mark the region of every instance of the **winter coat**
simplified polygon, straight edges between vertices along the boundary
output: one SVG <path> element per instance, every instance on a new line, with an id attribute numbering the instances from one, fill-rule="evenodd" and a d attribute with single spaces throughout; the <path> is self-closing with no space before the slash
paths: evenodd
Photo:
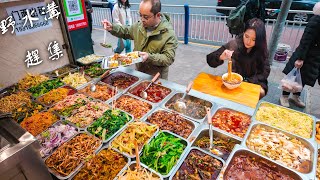
<path id="1" fill-rule="evenodd" d="M 154 76 L 157 72 L 161 72 L 161 78 L 166 79 L 168 78 L 168 73 L 169 67 L 174 61 L 175 56 L 175 52 L 178 46 L 178 41 L 175 35 L 169 16 L 162 14 L 161 17 L 161 22 L 155 30 L 148 36 L 146 29 L 143 27 L 142 22 L 138 21 L 131 26 L 122 26 L 113 24 L 113 29 L 109 32 L 113 35 L 124 39 L 130 39 L 134 40 L 134 51 L 149 52 L 149 57 L 145 62 L 136 64 L 137 70 Z"/>
<path id="2" fill-rule="evenodd" d="M 114 6 L 112 13 L 113 19 L 114 21 L 113 22 L 120 25 L 132 25 L 132 20 L 130 8 L 124 8 L 123 4 L 121 8 L 120 8 L 118 3 L 117 2 Z M 128 21 L 128 24 L 126 24 L 126 21 Z"/>
<path id="3" fill-rule="evenodd" d="M 221 54 L 227 49 L 234 50 L 232 57 L 232 71 L 238 73 L 243 76 L 244 80 L 248 82 L 260 85 L 265 91 L 267 94 L 268 88 L 268 83 L 267 79 L 270 73 L 270 66 L 267 57 L 260 61 L 264 63 L 258 63 L 262 56 L 254 47 L 248 54 L 242 40 L 242 35 L 240 37 L 236 39 L 229 42 L 221 47 L 217 50 L 207 55 L 207 61 L 208 65 L 214 68 L 221 65 L 225 62 L 219 59 Z"/>
<path id="4" fill-rule="evenodd" d="M 294 68 L 295 60 L 303 60 L 303 65 L 300 70 L 301 72 L 302 83 L 313 87 L 317 79 L 320 79 L 320 15 L 313 15 L 309 20 L 306 26 L 299 45 L 296 49 L 283 71 L 283 73 L 287 74 Z"/>

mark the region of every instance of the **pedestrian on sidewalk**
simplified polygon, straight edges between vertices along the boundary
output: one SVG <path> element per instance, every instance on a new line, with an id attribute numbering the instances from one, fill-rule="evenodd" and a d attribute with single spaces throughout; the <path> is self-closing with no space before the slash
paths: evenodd
<path id="1" fill-rule="evenodd" d="M 178 44 L 177 38 L 175 35 L 169 16 L 161 13 L 161 4 L 160 0 L 142 0 L 139 7 L 139 11 L 140 21 L 134 23 L 130 26 L 122 26 L 118 24 L 113 23 L 113 24 L 106 20 L 103 20 L 104 28 L 109 31 L 113 35 L 125 39 L 132 39 L 134 42 L 134 51 L 140 51 L 139 54 L 142 58 L 143 62 L 136 65 L 137 70 L 154 76 L 158 72 L 162 73 L 160 78 L 167 79 L 168 77 L 169 66 L 174 62 L 175 54 Z"/>
<path id="2" fill-rule="evenodd" d="M 246 24 L 244 33 L 238 36 L 236 39 L 232 40 L 215 51 L 207 55 L 207 62 L 209 66 L 215 68 L 223 64 L 225 60 L 232 59 L 232 71 L 238 73 L 243 77 L 244 81 L 259 85 L 261 86 L 260 93 L 260 99 L 266 95 L 268 91 L 268 83 L 267 79 L 270 73 L 270 67 L 268 59 L 268 54 L 266 38 L 266 34 L 265 25 L 261 19 L 254 18 L 249 20 Z"/>
<path id="3" fill-rule="evenodd" d="M 112 12 L 113 20 L 114 23 L 120 25 L 124 26 L 128 26 L 132 25 L 132 20 L 130 8 L 131 6 L 129 2 L 129 0 L 118 0 L 118 1 L 115 5 Z M 119 53 L 120 54 L 125 48 L 125 52 L 128 53 L 132 51 L 131 48 L 131 40 L 129 39 L 125 39 L 119 38 L 118 41 L 117 47 L 114 51 L 115 53 Z"/>
<path id="4" fill-rule="evenodd" d="M 300 68 L 302 82 L 302 86 L 307 85 L 313 87 L 317 79 L 320 80 L 320 20 L 320 1 L 314 5 L 313 12 L 314 16 L 310 18 L 306 26 L 298 47 L 290 58 L 283 71 L 284 74 L 288 74 L 294 67 Z M 290 99 L 296 106 L 303 108 L 305 107 L 305 103 L 300 99 L 301 92 L 296 92 L 298 93 L 294 93 Z M 280 100 L 280 104 L 285 107 L 289 107 L 289 98 L 290 92 L 283 91 Z"/>

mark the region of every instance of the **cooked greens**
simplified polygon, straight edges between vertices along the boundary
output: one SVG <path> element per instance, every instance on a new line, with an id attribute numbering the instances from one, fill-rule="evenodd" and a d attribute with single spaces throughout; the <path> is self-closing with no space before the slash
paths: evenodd
<path id="1" fill-rule="evenodd" d="M 57 88 L 65 84 L 58 78 L 56 79 L 54 79 L 43 82 L 35 86 L 31 87 L 28 91 L 32 93 L 32 96 L 37 97 L 38 97 L 48 92 L 53 89 Z"/>

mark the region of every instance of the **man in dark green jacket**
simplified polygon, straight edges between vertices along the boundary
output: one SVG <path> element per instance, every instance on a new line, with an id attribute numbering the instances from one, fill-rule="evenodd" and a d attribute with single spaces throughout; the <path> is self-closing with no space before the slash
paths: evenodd
<path id="1" fill-rule="evenodd" d="M 160 13 L 161 9 L 161 4 L 160 0 L 142 0 L 139 9 L 139 13 L 141 21 L 139 21 L 130 26 L 124 26 L 113 24 L 106 20 L 103 21 L 104 27 L 107 30 L 113 35 L 125 39 L 130 39 L 134 40 L 134 51 L 141 51 L 139 55 L 143 58 L 143 62 L 136 65 L 137 70 L 154 76 L 157 72 L 161 72 L 161 78 L 168 79 L 168 74 L 169 66 L 174 62 L 175 54 L 178 44 L 170 19 L 167 15 Z"/>

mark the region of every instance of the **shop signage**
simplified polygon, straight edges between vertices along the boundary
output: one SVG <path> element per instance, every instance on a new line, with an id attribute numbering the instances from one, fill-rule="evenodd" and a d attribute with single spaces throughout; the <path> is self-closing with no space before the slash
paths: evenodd
<path id="1" fill-rule="evenodd" d="M 69 31 L 71 31 L 79 29 L 88 27 L 88 18 L 87 20 L 85 5 L 84 0 L 64 0 L 63 3 L 67 20 L 68 27 Z"/>

